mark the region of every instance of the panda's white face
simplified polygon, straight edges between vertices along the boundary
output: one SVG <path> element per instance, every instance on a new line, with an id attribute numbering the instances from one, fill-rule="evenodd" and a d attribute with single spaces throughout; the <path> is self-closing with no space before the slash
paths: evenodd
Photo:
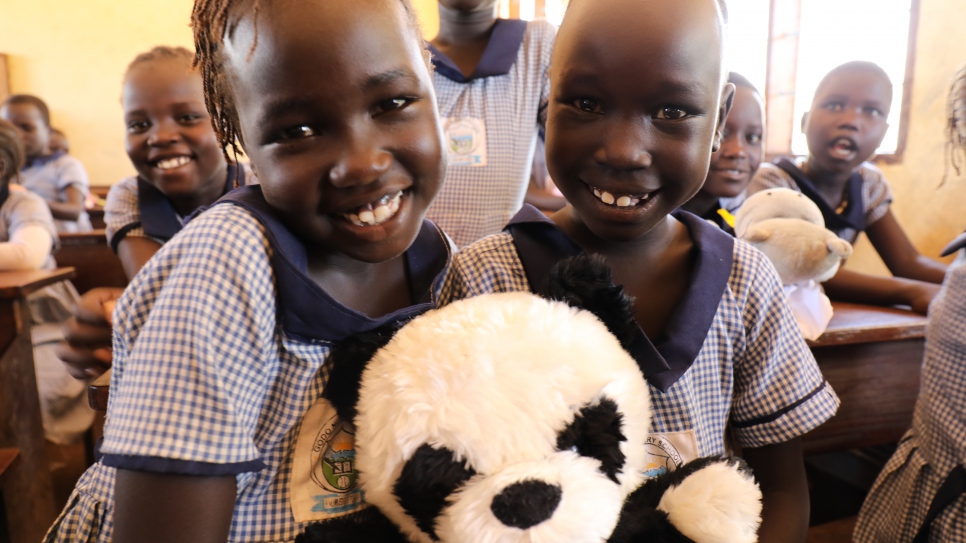
<path id="1" fill-rule="evenodd" d="M 523 293 L 486 295 L 461 301 L 423 316 L 402 328 L 368 365 L 363 376 L 358 409 L 356 442 L 361 483 L 367 501 L 377 506 L 416 542 L 604 542 L 615 526 L 625 497 L 641 483 L 646 432 L 650 421 L 648 389 L 636 363 L 594 315 Z"/>

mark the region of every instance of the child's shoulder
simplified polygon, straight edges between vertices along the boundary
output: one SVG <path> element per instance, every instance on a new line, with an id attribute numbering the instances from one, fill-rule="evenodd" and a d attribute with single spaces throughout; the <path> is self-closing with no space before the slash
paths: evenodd
<path id="1" fill-rule="evenodd" d="M 0 215 L 5 225 L 10 225 L 28 222 L 41 222 L 47 225 L 48 223 L 53 234 L 53 220 L 48 206 L 42 197 L 30 191 L 24 190 L 12 190 L 0 209 Z"/>
<path id="2" fill-rule="evenodd" d="M 253 260 L 267 260 L 271 253 L 270 245 L 266 229 L 252 213 L 240 206 L 229 203 L 215 204 L 187 222 L 182 230 L 160 249 L 153 260 L 158 260 L 171 266 L 182 260 L 211 260 L 213 266 L 224 266 L 242 269 L 251 264 Z"/>
<path id="3" fill-rule="evenodd" d="M 111 186 L 106 197 L 105 210 L 106 213 L 112 202 L 128 202 L 133 198 L 134 202 L 137 202 L 138 194 L 138 179 L 136 175 L 125 178 Z"/>

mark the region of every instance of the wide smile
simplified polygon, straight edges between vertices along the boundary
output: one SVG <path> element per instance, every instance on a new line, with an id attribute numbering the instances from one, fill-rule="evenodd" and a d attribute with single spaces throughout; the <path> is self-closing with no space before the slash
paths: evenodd
<path id="1" fill-rule="evenodd" d="M 189 155 L 178 155 L 149 161 L 149 164 L 154 168 L 166 173 L 179 169 L 193 162 L 194 158 Z"/>
<path id="2" fill-rule="evenodd" d="M 711 170 L 720 177 L 732 181 L 738 182 L 747 179 L 749 172 L 748 170 L 733 168 L 715 168 Z"/>
<path id="3" fill-rule="evenodd" d="M 610 207 L 623 208 L 632 208 L 643 207 L 653 196 L 656 191 L 634 194 L 624 194 L 612 192 L 589 185 L 588 186 L 597 200 Z"/>
<path id="4" fill-rule="evenodd" d="M 401 190 L 392 193 L 384 195 L 376 200 L 343 212 L 339 215 L 349 222 L 357 226 L 366 227 L 379 226 L 391 220 L 398 213 L 405 191 Z"/>

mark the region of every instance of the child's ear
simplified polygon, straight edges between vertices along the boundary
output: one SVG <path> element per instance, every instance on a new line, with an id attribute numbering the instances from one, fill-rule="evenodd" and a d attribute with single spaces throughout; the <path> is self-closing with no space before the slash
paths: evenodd
<path id="1" fill-rule="evenodd" d="M 810 111 L 806 111 L 802 116 L 800 129 L 802 133 L 806 133 L 807 126 L 809 121 Z"/>
<path id="2" fill-rule="evenodd" d="M 736 88 L 734 84 L 729 82 L 725 84 L 722 88 L 719 111 L 717 118 L 717 124 L 715 128 L 715 133 L 713 141 L 712 152 L 716 152 L 720 149 L 723 131 L 729 113 L 733 105 L 734 97 Z"/>

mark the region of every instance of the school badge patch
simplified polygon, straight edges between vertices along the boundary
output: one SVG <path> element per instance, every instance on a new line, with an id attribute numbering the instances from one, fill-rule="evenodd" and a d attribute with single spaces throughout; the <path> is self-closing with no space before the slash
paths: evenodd
<path id="1" fill-rule="evenodd" d="M 648 478 L 656 477 L 668 472 L 674 471 L 686 463 L 698 458 L 696 438 L 694 431 L 685 431 L 681 432 L 673 432 L 662 434 L 649 434 L 645 441 L 646 460 L 643 475 Z"/>
<path id="2" fill-rule="evenodd" d="M 349 422 L 339 419 L 335 410 L 327 400 L 319 398 L 304 417 L 296 444 L 293 462 L 290 493 L 293 512 L 296 522 L 320 521 L 346 515 L 367 507 L 362 490 L 357 487 L 358 473 L 355 468 L 355 427 Z"/>
<path id="3" fill-rule="evenodd" d="M 449 160 L 449 166 L 468 166 L 481 167 L 487 165 L 486 128 L 483 119 L 473 118 L 445 118 L 443 123 Z"/>

